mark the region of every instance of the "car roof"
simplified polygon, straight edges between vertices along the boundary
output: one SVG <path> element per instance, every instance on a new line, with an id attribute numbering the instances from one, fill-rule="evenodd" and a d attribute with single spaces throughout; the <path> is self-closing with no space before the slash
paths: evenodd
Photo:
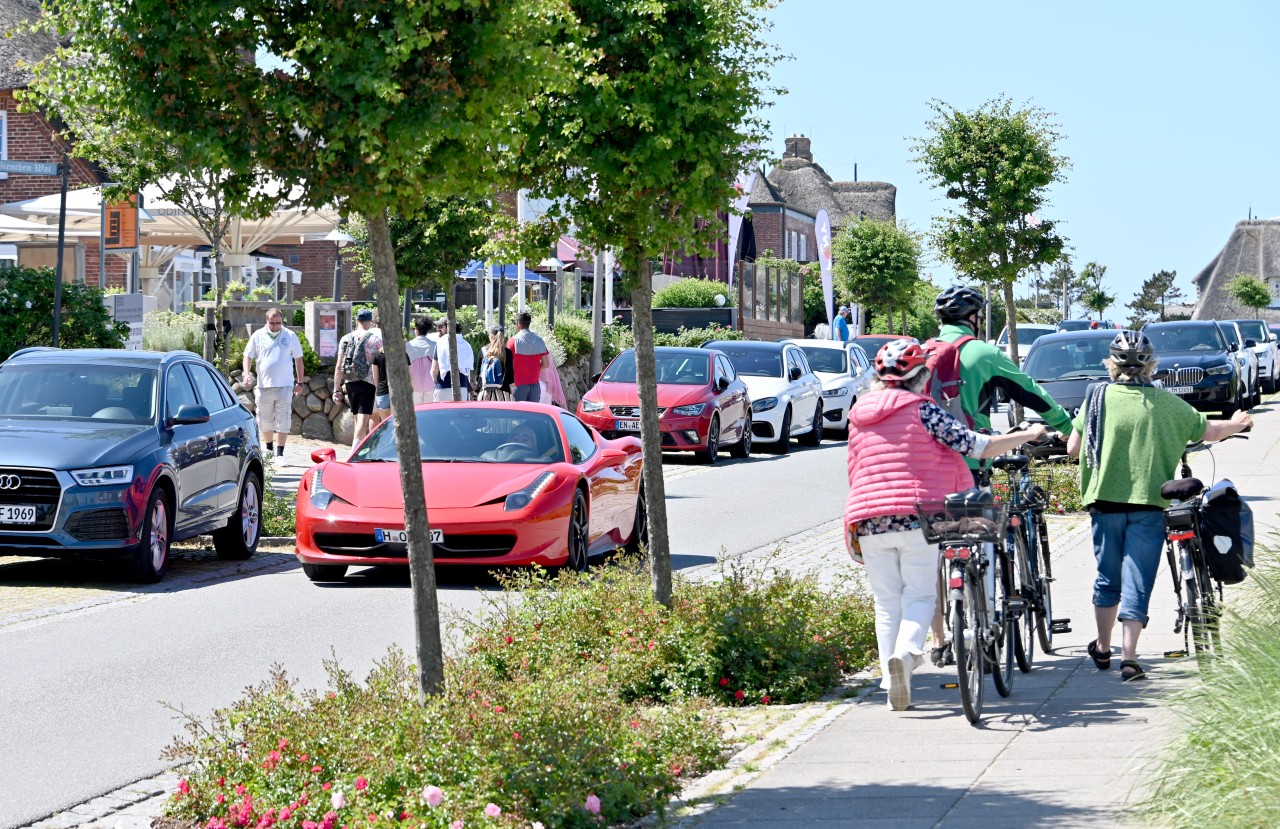
<path id="1" fill-rule="evenodd" d="M 116 349 L 58 349 L 42 347 L 23 349 L 15 353 L 5 362 L 61 364 L 82 364 L 86 363 L 142 366 L 154 368 L 166 363 L 183 358 L 201 360 L 200 356 L 191 352 L 181 351 L 162 352 Z"/>
<path id="2" fill-rule="evenodd" d="M 1148 323 L 1144 326 L 1144 330 L 1150 328 L 1179 327 L 1204 327 L 1215 326 L 1217 321 L 1211 320 L 1173 320 L 1175 321 L 1153 322 Z"/>
<path id="3" fill-rule="evenodd" d="M 708 346 L 701 348 L 673 346 L 654 346 L 655 355 L 661 354 L 679 356 L 687 356 L 691 357 L 700 356 L 705 357 Z M 624 350 L 626 352 L 634 352 L 636 348 L 632 347 Z"/>
<path id="4" fill-rule="evenodd" d="M 781 341 L 782 342 L 804 347 L 820 347 L 843 351 L 849 347 L 850 343 L 826 339 L 802 339 L 788 338 Z"/>
<path id="5" fill-rule="evenodd" d="M 1096 339 L 1110 341 L 1116 336 L 1116 331 L 1112 329 L 1089 329 L 1082 330 L 1057 332 L 1045 335 L 1035 340 L 1030 347 L 1034 349 L 1042 346 L 1064 341 Z"/>
<path id="6" fill-rule="evenodd" d="M 749 350 L 766 352 L 771 351 L 780 351 L 783 345 L 781 342 L 746 340 L 720 340 L 703 343 L 702 348 L 726 350 L 732 349 L 737 350 Z"/>

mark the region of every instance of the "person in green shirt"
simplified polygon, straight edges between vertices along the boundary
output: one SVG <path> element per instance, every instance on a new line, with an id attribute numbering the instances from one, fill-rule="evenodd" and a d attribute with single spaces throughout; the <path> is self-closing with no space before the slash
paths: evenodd
<path id="1" fill-rule="evenodd" d="M 1188 442 L 1220 440 L 1252 426 L 1248 413 L 1239 411 L 1228 421 L 1209 421 L 1180 397 L 1151 384 L 1157 363 L 1151 341 L 1141 332 L 1128 330 L 1117 333 L 1104 362 L 1112 382 L 1090 387 L 1067 444 L 1068 455 L 1079 457 L 1082 500 L 1090 512 L 1097 570 L 1093 594 L 1098 637 L 1087 647 L 1097 669 L 1110 669 L 1112 633 L 1118 618 L 1122 626 L 1121 678 L 1125 681 L 1142 678 L 1146 673 L 1136 659 L 1139 636 L 1148 619 L 1147 612 L 1164 540 L 1162 484 L 1172 479 Z"/>
<path id="2" fill-rule="evenodd" d="M 1027 375 L 1000 349 L 980 339 L 973 339 L 960 346 L 961 375 L 963 382 L 960 391 L 961 407 L 973 422 L 973 430 L 990 433 L 991 429 L 990 413 L 999 389 L 1010 400 L 1040 414 L 1049 427 L 1065 435 L 1071 432 L 1071 417 L 1043 388 Z M 974 337 L 978 329 L 978 320 L 986 304 L 985 298 L 975 289 L 965 286 L 953 286 L 940 294 L 935 301 L 935 313 L 942 325 L 937 339 L 947 342 L 955 342 L 966 336 Z M 977 483 L 980 460 L 966 458 Z"/>

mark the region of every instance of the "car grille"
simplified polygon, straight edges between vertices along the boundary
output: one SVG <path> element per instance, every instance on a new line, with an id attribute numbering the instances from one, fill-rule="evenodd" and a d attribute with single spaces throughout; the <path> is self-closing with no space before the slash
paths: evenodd
<path id="1" fill-rule="evenodd" d="M 610 411 L 613 416 L 617 418 L 641 418 L 641 407 L 637 405 L 635 406 L 610 406 Z M 658 416 L 661 417 L 666 410 L 665 406 L 658 409 Z"/>
<path id="2" fill-rule="evenodd" d="M 78 540 L 85 541 L 116 540 L 130 538 L 130 530 L 127 514 L 123 508 L 109 508 L 76 513 L 67 523 L 67 532 Z"/>
<path id="3" fill-rule="evenodd" d="M 509 554 L 514 547 L 516 539 L 515 534 L 445 534 L 444 542 L 432 545 L 435 558 L 477 558 L 500 557 Z M 395 544 L 378 543 L 372 533 L 315 533 L 315 544 L 322 552 L 337 555 L 377 558 L 408 558 L 407 546 Z"/>
<path id="4" fill-rule="evenodd" d="M 18 488 L 0 490 L 0 503 L 14 505 L 37 505 L 36 524 L 22 524 L 0 523 L 0 531 L 6 530 L 23 531 L 47 531 L 52 528 L 61 496 L 62 488 L 55 474 L 51 471 L 17 467 L 0 467 L 0 476 L 16 476 L 19 480 Z"/>
<path id="5" fill-rule="evenodd" d="M 1205 373 L 1202 368 L 1179 368 L 1165 371 L 1159 374 L 1159 378 L 1168 386 L 1182 386 L 1195 385 L 1204 379 Z"/>

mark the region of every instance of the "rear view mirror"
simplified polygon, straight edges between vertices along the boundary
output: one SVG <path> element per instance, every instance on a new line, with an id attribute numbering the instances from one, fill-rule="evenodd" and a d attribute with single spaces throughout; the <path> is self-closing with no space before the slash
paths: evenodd
<path id="1" fill-rule="evenodd" d="M 788 376 L 789 380 L 794 381 L 799 379 L 802 375 L 801 369 L 797 366 L 793 366 L 789 369 Z"/>
<path id="2" fill-rule="evenodd" d="M 179 408 L 175 416 L 169 419 L 169 425 L 179 425 L 200 424 L 209 422 L 210 415 L 206 407 L 195 404 L 183 404 Z"/>
<path id="3" fill-rule="evenodd" d="M 1244 344 L 1248 348 L 1254 348 L 1257 344 L 1255 340 L 1251 339 L 1246 339 Z"/>
<path id="4" fill-rule="evenodd" d="M 716 382 L 716 387 L 718 391 L 725 391 L 729 386 L 731 381 L 726 376 L 720 376 Z"/>
<path id="5" fill-rule="evenodd" d="M 593 385 L 598 383 L 602 375 L 599 373 L 591 375 L 590 380 Z"/>
<path id="6" fill-rule="evenodd" d="M 327 447 L 315 450 L 311 454 L 311 459 L 316 463 L 323 463 L 334 460 L 336 456 L 336 451 L 331 447 Z"/>

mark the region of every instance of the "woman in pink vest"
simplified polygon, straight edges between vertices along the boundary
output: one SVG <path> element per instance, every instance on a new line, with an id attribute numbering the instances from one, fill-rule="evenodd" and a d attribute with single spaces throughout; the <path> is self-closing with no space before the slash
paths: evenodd
<path id="1" fill-rule="evenodd" d="M 930 376 L 923 347 L 909 339 L 887 342 L 875 356 L 878 381 L 872 391 L 857 400 L 849 414 L 848 469 L 850 488 L 845 511 L 846 543 L 852 557 L 865 564 L 875 603 L 877 642 L 890 708 L 898 712 L 910 706 L 910 677 L 922 662 L 926 630 L 933 619 L 937 600 L 938 548 L 924 540 L 916 513 L 916 502 L 941 500 L 948 494 L 971 488 L 973 480 L 962 455 L 987 459 L 1045 435 L 1044 425 L 1000 436 L 978 435 L 942 409 L 925 394 Z"/>

